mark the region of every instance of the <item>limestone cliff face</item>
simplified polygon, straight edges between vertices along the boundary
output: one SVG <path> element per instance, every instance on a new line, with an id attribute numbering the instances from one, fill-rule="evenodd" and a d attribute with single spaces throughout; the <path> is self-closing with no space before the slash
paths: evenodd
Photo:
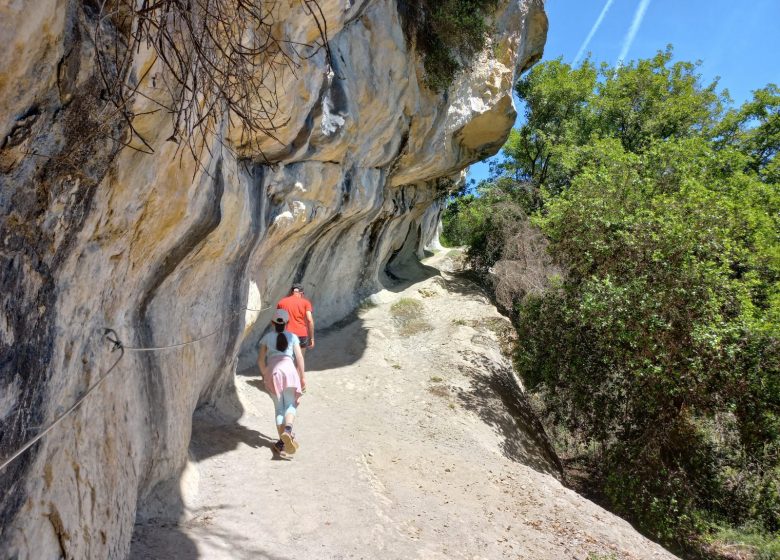
<path id="1" fill-rule="evenodd" d="M 253 361 L 254 344 L 269 321 L 271 311 L 245 311 L 272 306 L 294 280 L 302 282 L 313 302 L 319 329 L 344 317 L 367 295 L 395 280 L 393 271 L 400 259 L 411 258 L 434 239 L 445 183 L 470 163 L 496 152 L 515 120 L 510 91 L 514 78 L 541 56 L 547 26 L 542 0 L 512 0 L 499 7 L 492 47 L 442 95 L 423 87 L 421 62 L 405 38 L 395 0 L 321 0 L 333 57 L 330 69 L 322 51 L 283 81 L 282 123 L 274 138 L 252 138 L 226 121 L 197 162 L 170 140 L 171 126 L 165 111 L 153 112 L 158 73 L 150 52 L 135 52 L 133 76 L 142 76 L 133 124 L 155 151 L 144 155 L 113 140 L 127 137 L 123 120 L 101 91 L 94 51 L 111 52 L 122 36 L 91 2 L 48 0 L 32 8 L 18 0 L 0 0 L 0 36 L 11 54 L 0 60 L 0 454 L 5 457 L 66 409 L 119 357 L 102 338 L 104 327 L 113 328 L 127 347 L 158 347 L 209 336 L 193 345 L 155 352 L 126 352 L 110 376 L 75 412 L 0 474 L 0 558 L 120 558 L 126 555 L 136 517 L 175 515 L 178 480 L 186 462 L 192 413 L 200 404 L 229 402 L 237 363 Z M 316 33 L 312 21 L 293 2 L 280 21 L 289 37 L 306 42 Z"/>

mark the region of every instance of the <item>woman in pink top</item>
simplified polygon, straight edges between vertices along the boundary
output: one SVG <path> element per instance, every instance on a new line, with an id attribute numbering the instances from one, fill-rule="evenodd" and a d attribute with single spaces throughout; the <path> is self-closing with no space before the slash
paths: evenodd
<path id="1" fill-rule="evenodd" d="M 305 380 L 304 359 L 301 351 L 300 342 L 296 335 L 285 330 L 289 319 L 287 311 L 277 308 L 272 319 L 273 331 L 261 338 L 258 362 L 265 386 L 274 401 L 276 422 L 279 438 L 273 447 L 274 453 L 283 458 L 289 458 L 298 448 L 292 430 L 300 398 L 305 390 Z"/>

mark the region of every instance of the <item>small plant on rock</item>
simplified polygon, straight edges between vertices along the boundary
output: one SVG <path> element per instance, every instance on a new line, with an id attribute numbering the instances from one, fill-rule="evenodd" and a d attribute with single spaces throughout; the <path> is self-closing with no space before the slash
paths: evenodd
<path id="1" fill-rule="evenodd" d="M 417 300 L 409 298 L 402 298 L 391 306 L 390 312 L 393 317 L 399 332 L 402 336 L 407 337 L 427 331 L 431 329 L 431 325 L 423 318 L 424 308 L 422 304 Z"/>
<path id="2" fill-rule="evenodd" d="M 487 17 L 497 6 L 498 0 L 399 0 L 399 11 L 403 20 L 405 32 L 409 40 L 414 39 L 418 49 L 421 53 L 426 74 L 425 83 L 431 89 L 438 92 L 445 90 L 450 86 L 456 74 L 466 66 L 485 46 L 489 31 Z"/>

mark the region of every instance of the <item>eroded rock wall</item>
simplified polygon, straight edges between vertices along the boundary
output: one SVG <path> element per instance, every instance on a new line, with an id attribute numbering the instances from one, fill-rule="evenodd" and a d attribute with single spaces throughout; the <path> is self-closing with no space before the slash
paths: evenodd
<path id="1" fill-rule="evenodd" d="M 405 39 L 395 0 L 321 1 L 333 55 L 331 68 L 321 51 L 281 84 L 285 100 L 276 139 L 248 134 L 223 122 L 197 161 L 172 141 L 168 114 L 152 110 L 157 95 L 152 52 L 137 51 L 130 79 L 142 75 L 133 124 L 155 151 L 149 155 L 118 144 L 127 132 L 121 116 L 106 102 L 95 64 L 95 50 L 121 49 L 123 34 L 97 12 L 97 3 L 56 0 L 32 8 L 18 0 L 0 0 L 0 35 L 15 55 L 0 59 L 0 453 L 5 457 L 66 409 L 116 361 L 115 369 L 100 387 L 46 437 L 0 473 L 0 558 L 121 558 L 126 555 L 136 518 L 179 515 L 178 478 L 186 462 L 192 413 L 200 404 L 229 402 L 237 365 L 254 360 L 254 346 L 272 311 L 245 311 L 273 306 L 294 280 L 302 282 L 315 305 L 318 329 L 341 319 L 369 294 L 395 279 L 407 260 L 433 240 L 443 191 L 441 178 L 454 178 L 466 165 L 499 149 L 514 121 L 510 89 L 516 75 L 540 57 L 547 29 L 542 0 L 504 2 L 496 16 L 496 35 L 486 53 L 442 95 L 422 86 L 421 63 Z M 302 7 L 293 3 L 282 13 L 288 37 L 309 43 L 317 33 Z M 127 347 L 163 347 L 204 337 L 192 345 L 149 352 L 126 350 L 122 358 L 103 340 L 104 328 L 112 328 Z M 97 48 L 95 26 L 102 28 Z"/>

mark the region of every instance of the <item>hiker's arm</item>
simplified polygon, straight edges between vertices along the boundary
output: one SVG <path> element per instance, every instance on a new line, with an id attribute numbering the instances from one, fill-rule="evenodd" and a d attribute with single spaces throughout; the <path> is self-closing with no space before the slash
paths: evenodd
<path id="1" fill-rule="evenodd" d="M 267 369 L 266 361 L 267 349 L 264 343 L 260 348 L 258 359 L 258 364 L 264 384 L 268 390 L 270 380 L 271 381 L 269 373 Z"/>
<path id="2" fill-rule="evenodd" d="M 266 362 L 267 348 L 264 343 L 260 347 L 258 358 L 258 366 L 262 377 L 265 378 L 266 374 Z"/>
<path id="3" fill-rule="evenodd" d="M 306 387 L 305 372 L 304 358 L 299 344 L 295 344 L 293 348 L 294 349 L 295 361 L 296 366 L 301 382 L 301 386 L 303 390 Z"/>
<path id="4" fill-rule="evenodd" d="M 309 348 L 314 348 L 315 344 L 314 339 L 314 323 L 313 316 L 311 311 L 307 310 L 306 313 L 306 317 L 308 325 L 309 343 Z"/>

